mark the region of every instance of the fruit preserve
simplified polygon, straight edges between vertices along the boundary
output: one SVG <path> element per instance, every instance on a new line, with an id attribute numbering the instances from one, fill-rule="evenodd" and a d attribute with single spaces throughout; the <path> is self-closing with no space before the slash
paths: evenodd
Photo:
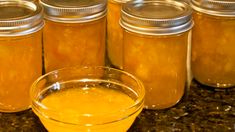
<path id="1" fill-rule="evenodd" d="M 45 16 L 45 24 L 43 40 L 44 44 L 44 52 L 45 68 L 46 72 L 61 68 L 78 65 L 89 66 L 100 65 L 104 65 L 105 61 L 105 48 L 106 26 L 106 0 L 89 0 L 85 1 L 81 0 L 76 1 L 72 0 L 67 1 L 47 0 L 41 0 L 40 3 L 44 6 L 45 10 L 44 14 Z"/>
<path id="2" fill-rule="evenodd" d="M 188 51 L 190 36 L 190 29 L 192 28 L 191 9 L 188 5 L 182 2 L 170 1 L 150 1 L 146 1 L 138 2 L 139 1 L 128 2 L 123 6 L 120 24 L 124 28 L 123 39 L 124 50 L 123 55 L 123 69 L 128 72 L 132 73 L 141 79 L 144 83 L 146 90 L 145 108 L 149 109 L 161 109 L 170 107 L 176 104 L 183 96 L 187 77 L 187 65 Z"/>
<path id="3" fill-rule="evenodd" d="M 119 115 L 115 115 L 112 117 L 98 116 L 101 114 L 107 114 L 113 112 L 118 112 L 125 108 L 134 104 L 134 100 L 133 100 L 127 95 L 123 93 L 109 88 L 101 87 L 86 87 L 82 88 L 74 88 L 65 90 L 61 90 L 61 91 L 50 95 L 43 99 L 41 103 L 50 109 L 64 113 L 68 113 L 66 114 L 57 115 L 48 111 L 42 111 L 43 113 L 62 121 L 67 122 L 82 124 L 90 123 L 93 124 L 105 122 L 108 120 L 115 120 L 119 116 L 125 116 L 125 113 Z M 42 122 L 46 127 L 46 128 L 52 132 L 62 132 L 66 131 L 75 132 L 78 130 L 83 131 L 94 130 L 97 132 L 111 132 L 115 127 L 115 131 L 122 132 L 126 131 L 131 125 L 134 121 L 137 115 L 141 112 L 141 108 L 137 113 L 126 118 L 126 119 L 112 124 L 114 125 L 108 125 L 104 124 L 100 127 L 103 129 L 94 129 L 97 127 L 91 125 L 90 127 L 82 126 L 72 127 L 68 127 L 69 125 L 64 124 L 59 127 L 56 122 L 54 122 L 42 116 L 39 116 Z M 86 117 L 76 117 L 76 115 L 91 115 L 90 119 Z"/>
<path id="4" fill-rule="evenodd" d="M 17 112 L 29 108 L 30 104 L 29 90 L 31 85 L 35 79 L 39 77 L 42 73 L 42 32 L 41 30 L 43 26 L 42 9 L 40 5 L 27 1 L 13 1 L 0 1 L 0 65 L 0 112 Z"/>
<path id="5" fill-rule="evenodd" d="M 130 127 L 143 108 L 144 102 L 144 94 L 145 90 L 141 82 L 137 78 L 126 72 L 106 67 L 68 67 L 70 68 L 65 68 L 51 72 L 43 76 L 36 80 L 31 87 L 32 107 L 33 110 L 47 130 L 51 132 L 62 132 L 66 131 L 73 132 L 113 132 L 111 131 L 120 132 L 126 132 Z"/>
<path id="6" fill-rule="evenodd" d="M 123 53 L 123 31 L 119 23 L 121 11 L 121 5 L 130 0 L 109 0 L 108 3 L 107 22 L 107 46 L 108 58 L 112 66 L 122 69 Z"/>
<path id="7" fill-rule="evenodd" d="M 192 0 L 191 4 L 194 10 L 193 17 L 195 22 L 195 26 L 192 33 L 192 70 L 194 78 L 199 82 L 205 85 L 213 87 L 222 88 L 226 88 L 230 87 L 235 86 L 235 51 L 234 53 L 235 47 L 235 36 L 234 38 L 235 30 L 235 11 L 234 9 L 235 5 L 235 1 L 230 0 L 224 1 L 217 1 L 211 2 L 211 0 L 207 0 L 203 3 L 198 2 L 198 0 Z"/>

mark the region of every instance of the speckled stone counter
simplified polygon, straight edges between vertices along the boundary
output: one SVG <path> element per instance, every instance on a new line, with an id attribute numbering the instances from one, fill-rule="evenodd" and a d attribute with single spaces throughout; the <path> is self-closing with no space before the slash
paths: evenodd
<path id="1" fill-rule="evenodd" d="M 180 131 L 185 132 L 195 132 L 199 131 L 208 132 L 235 132 L 235 88 L 230 89 L 222 90 L 209 89 L 208 87 L 202 86 L 197 83 L 194 80 L 187 95 L 175 106 L 171 108 L 163 110 L 144 110 L 138 117 L 128 132 L 153 132 L 157 131 L 164 132 L 176 132 Z M 30 109 L 26 111 L 12 114 L 0 113 L 0 132 L 46 132 L 45 128 L 42 125 L 38 119 Z"/>

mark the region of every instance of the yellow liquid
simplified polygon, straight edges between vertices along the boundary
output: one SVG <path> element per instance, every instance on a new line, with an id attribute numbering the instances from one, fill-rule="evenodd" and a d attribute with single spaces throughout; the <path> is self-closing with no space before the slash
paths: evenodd
<path id="1" fill-rule="evenodd" d="M 48 96 L 42 100 L 42 104 L 49 108 L 57 112 L 45 111 L 45 110 L 41 112 L 51 118 L 61 121 L 76 124 L 81 124 L 77 125 L 68 124 L 48 119 L 43 116 L 39 115 L 40 119 L 47 129 L 51 132 L 70 132 L 85 131 L 106 132 L 110 132 L 114 130 L 117 132 L 122 132 L 127 131 L 135 119 L 138 114 L 140 113 L 141 109 L 139 111 L 128 117 L 129 113 L 125 112 L 120 112 L 120 111 L 134 104 L 134 100 L 125 94 L 114 90 L 102 87 L 94 87 L 88 88 L 73 88 L 54 93 Z M 91 117 L 80 116 L 85 115 L 89 116 Z M 116 121 L 112 123 L 108 123 L 111 121 Z M 101 124 L 99 125 L 90 125 L 92 124 Z M 116 114 L 110 114 L 114 112 Z M 121 120 L 117 121 L 116 120 Z"/>

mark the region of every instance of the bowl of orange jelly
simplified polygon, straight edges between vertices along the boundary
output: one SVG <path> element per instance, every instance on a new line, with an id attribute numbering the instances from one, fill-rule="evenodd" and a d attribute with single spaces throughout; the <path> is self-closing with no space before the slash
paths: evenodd
<path id="1" fill-rule="evenodd" d="M 124 71 L 119 70 L 107 67 L 101 67 L 97 66 L 95 67 L 72 67 L 56 70 L 48 73 L 40 77 L 32 84 L 30 92 L 32 103 L 32 109 L 39 118 L 42 123 L 49 132 L 76 132 L 84 131 L 105 132 L 109 132 L 113 131 L 118 132 L 124 132 L 128 130 L 140 112 L 142 111 L 143 107 L 145 91 L 144 87 L 140 80 L 134 76 Z"/>

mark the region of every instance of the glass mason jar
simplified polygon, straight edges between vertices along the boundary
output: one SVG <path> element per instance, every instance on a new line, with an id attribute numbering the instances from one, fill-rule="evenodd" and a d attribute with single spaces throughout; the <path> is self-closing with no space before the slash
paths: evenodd
<path id="1" fill-rule="evenodd" d="M 123 35 L 124 54 L 123 68 L 124 70 L 133 74 L 142 80 L 145 86 L 146 90 L 145 108 L 150 109 L 161 109 L 170 107 L 176 104 L 183 96 L 187 80 L 187 64 L 188 48 L 190 44 L 190 29 L 192 28 L 193 24 L 191 16 L 191 9 L 189 5 L 183 2 L 171 1 L 155 1 L 147 0 L 145 1 L 135 1 L 124 4 L 122 8 L 120 25 L 125 29 Z"/>
<path id="2" fill-rule="evenodd" d="M 45 25 L 43 38 L 44 48 L 45 68 L 46 72 L 65 67 L 81 65 L 86 66 L 104 65 L 105 61 L 105 49 L 106 27 L 106 0 L 70 0 L 66 1 L 50 0 L 41 0 L 40 2 L 44 7 Z"/>
<path id="3" fill-rule="evenodd" d="M 123 53 L 123 31 L 119 23 L 121 11 L 121 5 L 131 0 L 108 0 L 108 4 L 107 21 L 107 55 L 110 62 L 113 67 L 117 68 L 122 69 Z"/>
<path id="4" fill-rule="evenodd" d="M 192 7 L 194 10 L 193 17 L 195 22 L 195 26 L 192 33 L 192 70 L 194 78 L 200 83 L 208 86 L 220 88 L 226 88 L 230 87 L 235 86 L 235 36 L 234 38 L 235 32 L 235 1 L 230 0 L 224 1 L 216 1 L 206 0 L 203 2 L 199 2 L 199 0 L 192 0 L 191 3 Z"/>
<path id="5" fill-rule="evenodd" d="M 28 109 L 30 105 L 30 101 L 29 90 L 31 85 L 35 79 L 42 75 L 42 32 L 41 30 L 44 24 L 42 14 L 42 7 L 38 4 L 27 1 L 23 1 L 13 0 L 9 1 L 0 1 L 0 112 L 17 112 L 23 110 Z"/>

